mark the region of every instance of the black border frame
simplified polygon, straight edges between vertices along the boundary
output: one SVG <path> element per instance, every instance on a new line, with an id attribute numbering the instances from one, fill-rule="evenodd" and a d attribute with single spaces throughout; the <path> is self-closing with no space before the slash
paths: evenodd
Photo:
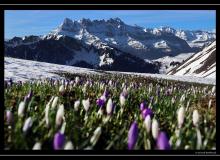
<path id="1" fill-rule="evenodd" d="M 102 4 L 84 5 L 86 4 L 72 5 L 51 4 L 43 5 L 32 5 L 29 4 L 25 5 L 0 5 L 0 12 L 2 24 L 4 24 L 4 10 L 216 10 L 216 34 L 219 35 L 219 15 L 220 11 L 217 10 L 219 6 L 215 5 L 203 5 L 205 4 L 197 5 L 192 5 L 188 4 L 182 5 L 175 4 L 169 5 L 153 5 L 145 4 L 147 5 L 141 4 L 143 5 L 134 4 L 106 5 Z M 61 151 L 45 150 L 40 151 L 8 150 L 4 150 L 4 136 L 4 127 L 3 123 L 0 123 L 0 150 L 0 154 L 7 155 L 25 155 L 23 154 L 32 155 L 52 155 L 57 156 L 69 154 L 67 155 L 96 156 L 94 155 L 106 156 L 115 156 L 113 155 L 120 156 L 120 155 L 127 156 L 157 156 L 182 155 L 189 156 L 187 155 L 202 156 L 211 156 L 219 154 L 220 143 L 219 142 L 220 139 L 216 137 L 216 151 L 208 150 L 180 150 L 164 151 L 156 150 L 146 151 L 138 150 L 134 151 L 120 150 L 108 151 L 104 150 L 100 151 L 88 150 Z M 1 50 L 3 54 L 4 52 L 4 27 L 1 27 L 1 33 L 3 36 L 1 36 L 1 43 L 2 41 Z M 2 118 L 2 122 L 4 122 L 4 109 L 0 106 L 0 111 Z M 219 128 L 218 124 L 220 124 L 218 118 L 216 118 L 216 122 L 217 132 L 219 132 Z M 216 105 L 216 115 L 218 114 L 219 110 Z M 2 56 L 2 63 L 4 60 L 4 56 Z M 4 101 L 2 101 L 2 106 L 4 106 Z M 2 82 L 2 88 L 4 87 Z M 216 102 L 218 99 L 216 97 Z"/>

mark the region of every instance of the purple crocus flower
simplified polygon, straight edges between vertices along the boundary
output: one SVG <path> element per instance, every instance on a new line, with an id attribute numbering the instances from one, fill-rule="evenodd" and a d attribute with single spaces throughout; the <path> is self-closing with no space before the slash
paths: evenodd
<path id="1" fill-rule="evenodd" d="M 140 105 L 140 110 L 143 111 L 147 106 L 147 105 L 146 101 L 143 101 Z"/>
<path id="2" fill-rule="evenodd" d="M 157 140 L 157 148 L 161 150 L 170 150 L 171 148 L 169 142 L 169 140 L 165 132 L 160 132 L 158 137 Z"/>
<path id="3" fill-rule="evenodd" d="M 101 107 L 103 107 L 105 103 L 105 101 L 103 99 L 99 98 L 98 100 L 97 98 L 96 104 Z"/>
<path id="4" fill-rule="evenodd" d="M 7 110 L 6 113 L 6 120 L 8 125 L 11 125 L 13 122 L 13 113 L 9 110 Z"/>
<path id="5" fill-rule="evenodd" d="M 64 134 L 62 134 L 59 132 L 57 132 L 54 137 L 53 146 L 55 150 L 61 150 L 63 147 L 65 142 L 65 138 Z"/>
<path id="6" fill-rule="evenodd" d="M 131 150 L 134 148 L 138 137 L 138 127 L 137 122 L 133 122 L 129 130 L 128 135 L 128 149 Z"/>
<path id="7" fill-rule="evenodd" d="M 144 109 L 142 112 L 142 116 L 144 120 L 146 116 L 149 115 L 150 115 L 151 119 L 152 118 L 154 114 L 152 110 L 149 108 Z"/>
<path id="8" fill-rule="evenodd" d="M 107 98 L 109 94 L 109 92 L 106 88 L 103 94 L 103 96 L 105 96 Z"/>

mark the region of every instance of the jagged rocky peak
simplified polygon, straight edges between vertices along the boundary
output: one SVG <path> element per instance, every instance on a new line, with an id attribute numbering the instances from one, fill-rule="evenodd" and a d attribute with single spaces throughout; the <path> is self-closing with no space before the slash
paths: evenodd
<path id="1" fill-rule="evenodd" d="M 158 29 L 163 32 L 175 34 L 176 30 L 170 27 L 166 26 L 162 26 Z"/>
<path id="2" fill-rule="evenodd" d="M 74 24 L 72 20 L 68 18 L 65 18 L 63 22 L 60 26 L 59 28 L 63 30 L 69 30 L 73 28 Z"/>
<path id="3" fill-rule="evenodd" d="M 118 25 L 123 25 L 124 23 L 120 18 L 116 17 L 117 18 L 111 18 L 105 22 Z"/>

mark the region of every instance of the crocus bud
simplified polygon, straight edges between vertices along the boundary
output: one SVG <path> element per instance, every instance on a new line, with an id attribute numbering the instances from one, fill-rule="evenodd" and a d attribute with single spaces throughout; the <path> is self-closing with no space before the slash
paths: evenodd
<path id="1" fill-rule="evenodd" d="M 153 111 L 149 108 L 144 109 L 142 112 L 142 116 L 144 120 L 146 116 L 148 115 L 152 116 L 150 117 L 152 118 L 154 114 L 153 115 Z"/>
<path id="2" fill-rule="evenodd" d="M 65 150 L 73 150 L 73 145 L 71 141 L 69 141 L 65 144 L 64 149 Z"/>
<path id="3" fill-rule="evenodd" d="M 52 109 L 56 109 L 55 108 L 57 105 L 58 99 L 60 98 L 56 97 L 55 97 L 52 103 L 52 107 L 51 105 Z"/>
<path id="4" fill-rule="evenodd" d="M 120 96 L 120 105 L 123 106 L 125 105 L 126 98 L 125 97 L 122 93 Z"/>
<path id="5" fill-rule="evenodd" d="M 64 105 L 60 105 L 57 111 L 56 118 L 56 126 L 61 126 L 62 122 L 63 122 L 64 112 Z"/>
<path id="6" fill-rule="evenodd" d="M 99 98 L 98 100 L 97 98 L 96 104 L 101 107 L 103 107 L 105 103 L 105 101 L 103 99 Z"/>
<path id="7" fill-rule="evenodd" d="M 78 99 L 76 102 L 75 100 L 74 106 L 74 110 L 77 111 L 78 111 L 80 103 L 80 101 Z"/>
<path id="8" fill-rule="evenodd" d="M 146 106 L 147 108 L 146 103 L 145 101 L 140 104 L 140 108 L 141 112 L 145 109 Z"/>
<path id="9" fill-rule="evenodd" d="M 28 94 L 27 97 L 30 101 L 31 97 L 32 99 L 33 93 L 32 89 L 30 89 Z"/>
<path id="10" fill-rule="evenodd" d="M 22 129 L 24 133 L 28 133 L 27 132 L 32 126 L 33 122 L 31 117 L 30 117 L 27 119 L 26 120 L 24 124 L 23 129 Z"/>
<path id="11" fill-rule="evenodd" d="M 14 119 L 13 118 L 13 113 L 9 110 L 7 110 L 6 113 L 6 120 L 8 125 L 12 125 Z"/>
<path id="12" fill-rule="evenodd" d="M 128 149 L 131 150 L 134 148 L 138 137 L 138 126 L 136 122 L 133 122 L 129 130 L 128 135 Z"/>
<path id="13" fill-rule="evenodd" d="M 112 114 L 113 110 L 113 103 L 111 98 L 110 98 L 107 103 L 106 111 L 108 115 L 109 113 L 109 115 Z"/>
<path id="14" fill-rule="evenodd" d="M 64 85 L 61 85 L 59 88 L 59 92 L 62 93 L 64 93 L 65 90 Z"/>
<path id="15" fill-rule="evenodd" d="M 45 110 L 45 117 L 46 125 L 48 128 L 49 124 L 49 114 L 50 106 L 51 105 L 47 104 Z"/>
<path id="16" fill-rule="evenodd" d="M 151 119 L 150 115 L 147 115 L 144 121 L 144 125 L 147 131 L 147 133 L 149 133 L 151 128 Z"/>
<path id="17" fill-rule="evenodd" d="M 184 106 L 180 107 L 177 113 L 178 127 L 181 128 L 184 121 L 185 112 L 185 108 L 183 107 Z"/>
<path id="18" fill-rule="evenodd" d="M 55 134 L 53 142 L 53 146 L 54 150 L 59 150 L 63 149 L 64 144 L 65 142 L 65 138 L 64 134 L 62 134 L 59 132 Z"/>
<path id="19" fill-rule="evenodd" d="M 194 110 L 193 113 L 193 122 L 194 126 L 196 126 L 197 128 L 199 121 L 199 115 L 198 110 Z"/>
<path id="20" fill-rule="evenodd" d="M 22 100 L 22 102 L 20 102 L 18 109 L 18 115 L 19 117 L 23 117 L 24 115 L 25 108 L 25 104 Z"/>
<path id="21" fill-rule="evenodd" d="M 90 104 L 89 98 L 86 100 L 82 100 L 82 103 L 84 108 L 86 112 L 89 110 Z"/>
<path id="22" fill-rule="evenodd" d="M 154 139 L 158 139 L 157 138 L 159 131 L 159 125 L 156 119 L 153 119 L 152 126 L 152 135 Z"/>
<path id="23" fill-rule="evenodd" d="M 76 77 L 75 78 L 75 83 L 78 84 L 80 80 L 78 76 Z"/>
<path id="24" fill-rule="evenodd" d="M 170 148 L 169 139 L 168 140 L 167 136 L 165 132 L 160 132 L 160 133 L 157 139 L 157 148 L 161 150 L 170 150 L 171 146 Z"/>
<path id="25" fill-rule="evenodd" d="M 93 146 L 96 144 L 99 139 L 100 136 L 102 132 L 101 127 L 98 127 L 94 132 L 93 136 L 91 137 L 90 142 Z"/>
<path id="26" fill-rule="evenodd" d="M 43 145 L 39 142 L 36 142 L 32 149 L 33 150 L 41 150 L 41 145 Z"/>

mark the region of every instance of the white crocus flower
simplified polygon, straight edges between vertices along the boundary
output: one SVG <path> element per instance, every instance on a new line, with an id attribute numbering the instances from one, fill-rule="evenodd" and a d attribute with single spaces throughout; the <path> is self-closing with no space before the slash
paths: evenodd
<path id="1" fill-rule="evenodd" d="M 208 108 L 211 108 L 212 100 L 211 98 L 209 101 Z"/>
<path id="2" fill-rule="evenodd" d="M 102 127 L 98 127 L 94 132 L 94 133 L 90 140 L 90 143 L 94 146 L 97 142 L 100 136 L 102 131 L 101 128 Z"/>
<path id="3" fill-rule="evenodd" d="M 62 93 L 65 91 L 64 85 L 61 85 L 59 88 L 59 92 Z"/>
<path id="4" fill-rule="evenodd" d="M 75 100 L 74 106 L 74 110 L 77 111 L 78 111 L 80 103 L 80 101 L 78 99 L 76 102 Z"/>
<path id="5" fill-rule="evenodd" d="M 21 102 L 20 103 L 18 109 L 18 115 L 19 117 L 23 117 L 24 116 L 25 106 L 25 102 L 23 101 Z"/>
<path id="6" fill-rule="evenodd" d="M 71 141 L 69 141 L 65 144 L 64 149 L 65 150 L 73 150 L 73 145 Z"/>
<path id="7" fill-rule="evenodd" d="M 24 124 L 23 129 L 22 129 L 25 134 L 32 126 L 33 122 L 33 121 L 31 117 L 27 118 Z"/>
<path id="8" fill-rule="evenodd" d="M 125 98 L 123 95 L 120 95 L 120 105 L 123 107 L 125 104 L 126 99 Z"/>
<path id="9" fill-rule="evenodd" d="M 41 150 L 41 145 L 43 145 L 39 142 L 36 142 L 32 149 L 33 150 Z"/>
<path id="10" fill-rule="evenodd" d="M 157 139 L 159 131 L 159 125 L 156 119 L 153 119 L 152 126 L 152 135 L 154 139 Z"/>
<path id="11" fill-rule="evenodd" d="M 110 98 L 107 103 L 107 105 L 106 110 L 107 114 L 111 114 L 113 109 L 113 103 L 111 98 Z"/>
<path id="12" fill-rule="evenodd" d="M 55 97 L 52 103 L 52 107 L 51 105 L 52 109 L 55 109 L 56 105 L 57 107 L 58 99 L 60 98 L 56 97 Z"/>
<path id="13" fill-rule="evenodd" d="M 147 116 L 144 121 L 144 125 L 147 131 L 147 133 L 149 133 L 151 129 L 151 120 L 150 115 L 147 115 Z"/>
<path id="14" fill-rule="evenodd" d="M 194 110 L 193 113 L 193 123 L 197 128 L 199 121 L 199 115 L 198 110 Z"/>
<path id="15" fill-rule="evenodd" d="M 49 114 L 50 106 L 51 105 L 47 104 L 45 110 L 45 116 L 46 126 L 49 126 Z"/>
<path id="16" fill-rule="evenodd" d="M 64 105 L 62 104 L 63 105 L 59 105 L 59 107 L 57 111 L 56 118 L 56 125 L 59 126 L 62 124 L 64 116 Z"/>
<path id="17" fill-rule="evenodd" d="M 80 80 L 78 76 L 76 77 L 75 78 L 75 83 L 78 84 Z"/>
<path id="18" fill-rule="evenodd" d="M 202 143 L 202 138 L 200 130 L 198 128 L 196 129 L 197 135 L 197 145 L 196 149 L 198 150 L 201 149 Z"/>
<path id="19" fill-rule="evenodd" d="M 184 121 L 185 113 L 185 109 L 183 106 L 179 108 L 177 113 L 178 127 L 181 128 Z"/>
<path id="20" fill-rule="evenodd" d="M 89 110 L 90 104 L 89 98 L 86 100 L 82 100 L 82 103 L 84 108 L 86 112 Z"/>

